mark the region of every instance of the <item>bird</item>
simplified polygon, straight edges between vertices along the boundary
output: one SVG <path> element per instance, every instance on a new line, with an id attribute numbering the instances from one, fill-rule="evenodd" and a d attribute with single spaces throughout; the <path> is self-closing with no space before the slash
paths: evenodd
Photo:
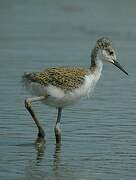
<path id="1" fill-rule="evenodd" d="M 29 73 L 24 73 L 23 77 L 23 83 L 26 88 L 31 92 L 33 96 L 25 99 L 24 103 L 26 108 L 31 115 L 38 129 L 38 138 L 44 138 L 45 134 L 44 130 L 37 117 L 32 107 L 32 103 L 40 101 L 49 106 L 55 107 L 58 111 L 57 118 L 54 129 L 56 141 L 56 144 L 61 142 L 61 132 L 60 123 L 62 111 L 65 107 L 71 105 L 75 103 L 84 97 L 88 96 L 92 93 L 97 82 L 100 78 L 102 71 L 104 62 L 108 62 L 114 65 L 124 72 L 127 76 L 128 74 L 120 64 L 117 60 L 115 49 L 112 46 L 112 39 L 105 37 L 100 37 L 96 42 L 94 47 L 91 52 L 91 62 L 89 68 L 86 68 L 69 66 L 55 67 L 47 68 L 41 71 Z"/>

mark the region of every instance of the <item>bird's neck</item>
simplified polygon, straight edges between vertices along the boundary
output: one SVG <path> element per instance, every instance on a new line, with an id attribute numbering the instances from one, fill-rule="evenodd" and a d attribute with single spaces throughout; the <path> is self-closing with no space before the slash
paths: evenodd
<path id="1" fill-rule="evenodd" d="M 99 50 L 95 47 L 92 52 L 91 55 L 91 64 L 90 69 L 92 73 L 97 73 L 101 75 L 101 72 L 103 67 L 103 63 L 101 59 L 100 59 L 98 55 L 99 51 L 98 53 Z"/>

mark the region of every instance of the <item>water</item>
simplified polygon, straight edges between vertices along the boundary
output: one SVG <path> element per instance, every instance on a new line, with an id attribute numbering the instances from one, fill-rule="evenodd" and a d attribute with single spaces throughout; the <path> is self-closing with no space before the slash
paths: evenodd
<path id="1" fill-rule="evenodd" d="M 87 0 L 81 1 L 68 1 L 64 0 L 56 1 L 28 0 L 30 1 L 6 0 L 0 2 L 0 96 L 0 179 L 5 180 L 74 180 L 135 180 L 136 176 L 136 123 L 135 119 L 136 115 L 135 107 L 136 99 L 135 92 L 136 86 L 135 79 L 136 53 L 135 49 L 136 39 L 136 12 L 135 10 L 136 2 L 120 0 L 117 2 L 107 0 L 99 1 L 93 1 Z M 65 109 L 62 116 L 62 143 L 61 147 L 56 147 L 53 129 L 57 113 L 56 109 L 49 108 L 39 103 L 33 105 L 46 131 L 46 138 L 47 140 L 45 148 L 38 149 L 33 145 L 36 138 L 36 128 L 24 106 L 23 100 L 30 95 L 21 86 L 21 77 L 24 72 L 41 70 L 45 67 L 65 65 L 79 65 L 83 67 L 88 67 L 90 60 L 90 48 L 93 48 L 95 40 L 102 36 L 109 36 L 113 40 L 113 44 L 116 48 L 118 52 L 118 58 L 120 62 L 129 73 L 128 77 L 116 68 L 109 64 L 104 66 L 103 75 L 95 90 L 92 99 L 83 101 L 76 106 Z"/>

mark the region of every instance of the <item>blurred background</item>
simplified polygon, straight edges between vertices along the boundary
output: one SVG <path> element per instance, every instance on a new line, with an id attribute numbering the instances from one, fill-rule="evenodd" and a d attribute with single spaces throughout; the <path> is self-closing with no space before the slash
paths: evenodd
<path id="1" fill-rule="evenodd" d="M 83 180 L 135 180 L 136 176 L 136 115 L 135 106 L 136 100 L 135 91 L 136 87 L 135 72 L 136 63 L 135 59 L 136 55 L 136 1 L 120 0 L 116 1 L 108 0 L 83 0 L 24 0 L 0 0 L 0 103 L 0 179 L 5 180 Z M 55 145 L 54 131 L 53 130 L 57 113 L 56 109 L 49 108 L 39 103 L 32 104 L 36 111 L 46 132 L 46 144 L 45 149 L 36 149 L 34 143 L 37 134 L 37 130 L 30 116 L 24 106 L 24 99 L 30 96 L 21 85 L 21 77 L 24 72 L 29 72 L 38 71 L 53 66 L 62 66 L 66 65 L 88 67 L 90 66 L 90 56 L 91 50 L 94 46 L 97 39 L 104 36 L 111 38 L 113 42 L 113 46 L 116 50 L 118 59 L 129 74 L 128 77 L 110 64 L 105 64 L 102 76 L 91 99 L 84 100 L 77 105 L 67 108 L 63 112 L 61 121 L 62 137 L 62 143 L 61 147 Z"/>

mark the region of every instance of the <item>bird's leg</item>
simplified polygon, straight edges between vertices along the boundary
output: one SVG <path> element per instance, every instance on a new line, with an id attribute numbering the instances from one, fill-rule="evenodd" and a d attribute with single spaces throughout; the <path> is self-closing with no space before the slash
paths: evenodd
<path id="1" fill-rule="evenodd" d="M 25 106 L 27 110 L 28 110 L 32 117 L 34 121 L 38 128 L 38 138 L 44 138 L 45 134 L 43 129 L 37 118 L 35 113 L 31 106 L 31 103 L 37 101 L 45 100 L 47 98 L 45 96 L 41 96 L 39 97 L 27 98 L 25 101 Z"/>
<path id="2" fill-rule="evenodd" d="M 56 143 L 60 143 L 61 141 L 61 135 L 60 122 L 62 109 L 60 106 L 58 109 L 58 114 L 56 123 L 54 129 L 55 134 L 56 138 Z"/>

